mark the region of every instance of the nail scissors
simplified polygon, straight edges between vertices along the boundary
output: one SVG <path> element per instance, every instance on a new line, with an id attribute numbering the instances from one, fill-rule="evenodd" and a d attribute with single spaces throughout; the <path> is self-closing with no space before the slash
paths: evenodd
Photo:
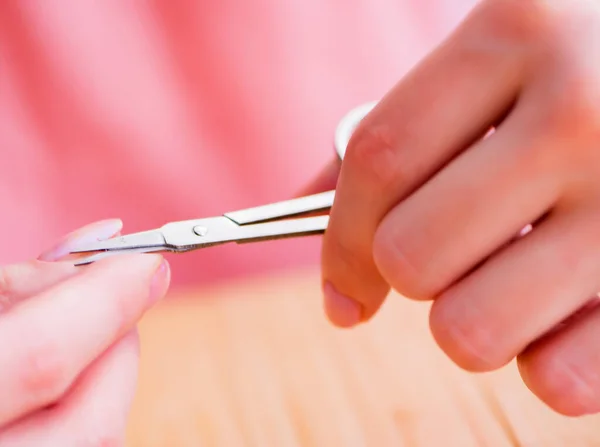
<path id="1" fill-rule="evenodd" d="M 220 216 L 185 221 L 171 222 L 157 229 L 130 234 L 100 241 L 94 241 L 71 252 L 71 254 L 90 254 L 74 261 L 75 265 L 87 265 L 114 254 L 125 253 L 173 252 L 179 253 L 231 242 L 242 243 L 319 234 L 324 234 L 330 217 L 326 215 L 301 216 L 328 211 L 334 203 L 335 189 L 317 194 L 226 213 Z M 372 110 L 377 102 L 370 102 L 352 109 L 340 120 L 334 135 L 334 147 L 339 159 L 343 160 L 347 145 L 353 132 L 362 119 Z"/>

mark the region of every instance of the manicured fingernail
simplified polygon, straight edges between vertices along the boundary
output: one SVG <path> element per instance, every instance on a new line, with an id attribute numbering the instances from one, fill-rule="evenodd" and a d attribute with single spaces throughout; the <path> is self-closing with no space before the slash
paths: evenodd
<path id="1" fill-rule="evenodd" d="M 362 307 L 359 303 L 352 299 L 347 297 L 339 292 L 330 282 L 325 282 L 323 287 L 324 299 L 324 304 L 327 315 L 333 324 L 339 327 L 346 328 L 354 326 L 361 322 L 362 314 Z"/>
<path id="2" fill-rule="evenodd" d="M 68 234 L 52 247 L 42 253 L 37 260 L 50 262 L 57 261 L 66 256 L 71 252 L 81 246 L 90 242 L 108 239 L 114 236 L 120 232 L 122 228 L 122 221 L 119 219 L 108 219 L 90 224 Z"/>
<path id="3" fill-rule="evenodd" d="M 151 304 L 156 302 L 164 297 L 168 289 L 170 281 L 170 267 L 167 261 L 163 258 L 160 264 L 156 270 L 151 281 L 150 290 L 150 297 L 149 297 Z"/>

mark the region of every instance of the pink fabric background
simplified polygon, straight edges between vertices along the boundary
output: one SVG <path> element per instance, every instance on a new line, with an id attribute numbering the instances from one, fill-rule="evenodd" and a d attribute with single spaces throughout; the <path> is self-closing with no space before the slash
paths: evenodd
<path id="1" fill-rule="evenodd" d="M 35 256 L 59 236 L 91 221 L 112 217 L 123 218 L 126 232 L 155 227 L 172 220 L 195 218 L 288 198 L 313 177 L 332 156 L 332 135 L 339 118 L 352 106 L 380 97 L 464 17 L 476 0 L 249 0 L 243 1 L 7 0 L 0 2 L 0 229 L 0 264 Z M 230 277 L 319 262 L 319 237 L 245 245 L 218 247 L 171 257 L 174 285 L 204 284 Z"/>

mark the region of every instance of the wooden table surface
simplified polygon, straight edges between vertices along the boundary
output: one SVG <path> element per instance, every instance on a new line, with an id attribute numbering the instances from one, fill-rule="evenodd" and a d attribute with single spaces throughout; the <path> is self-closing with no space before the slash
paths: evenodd
<path id="1" fill-rule="evenodd" d="M 351 331 L 331 328 L 322 312 L 318 272 L 307 271 L 274 278 L 264 278 L 172 297 L 147 314 L 140 326 L 142 355 L 138 394 L 133 406 L 127 436 L 127 447 L 269 446 L 346 446 L 457 447 L 502 446 L 560 447 L 600 446 L 600 416 L 575 419 L 558 416 L 531 396 L 520 381 L 514 363 L 497 373 L 473 375 L 455 368 L 436 347 L 427 329 L 428 304 L 417 303 L 392 295 L 373 322 Z"/>

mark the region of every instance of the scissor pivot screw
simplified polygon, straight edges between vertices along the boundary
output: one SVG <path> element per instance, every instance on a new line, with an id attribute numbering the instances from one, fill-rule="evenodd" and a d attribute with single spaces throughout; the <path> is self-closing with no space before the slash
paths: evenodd
<path id="1" fill-rule="evenodd" d="M 206 236 L 206 235 L 208 232 L 208 228 L 207 228 L 203 226 L 197 226 L 193 228 L 194 233 L 199 236 L 201 237 Z"/>

